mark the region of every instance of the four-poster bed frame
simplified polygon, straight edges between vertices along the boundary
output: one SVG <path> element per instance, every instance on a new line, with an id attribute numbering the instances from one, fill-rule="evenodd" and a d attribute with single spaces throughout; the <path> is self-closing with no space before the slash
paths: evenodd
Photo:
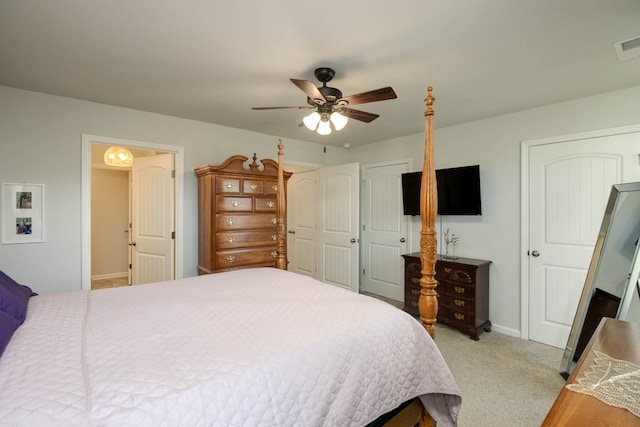
<path id="1" fill-rule="evenodd" d="M 433 121 L 434 111 L 433 106 L 435 99 L 432 94 L 432 86 L 427 89 L 427 96 L 424 101 L 426 106 L 425 114 L 425 144 L 420 199 L 420 206 L 422 224 L 420 242 L 420 257 L 422 266 L 420 283 L 421 287 L 418 306 L 420 315 L 420 321 L 431 337 L 435 339 L 435 325 L 438 308 L 437 294 L 435 290 L 437 283 L 435 279 L 435 268 L 437 245 L 435 224 L 437 211 L 437 190 L 434 160 Z M 435 427 L 436 423 L 427 412 L 417 397 L 413 401 L 384 423 L 384 427 L 397 427 L 418 425 L 422 427 Z M 276 204 L 277 228 L 276 234 L 278 251 L 276 266 L 280 269 L 287 269 L 285 222 L 286 214 L 286 196 L 283 191 L 278 191 Z M 278 189 L 284 189 L 283 146 L 281 138 L 278 145 Z"/>

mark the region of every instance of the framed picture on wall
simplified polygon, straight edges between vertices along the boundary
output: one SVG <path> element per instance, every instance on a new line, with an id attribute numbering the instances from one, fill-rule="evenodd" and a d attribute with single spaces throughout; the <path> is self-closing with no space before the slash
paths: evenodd
<path id="1" fill-rule="evenodd" d="M 2 183 L 2 244 L 12 244 L 44 242 L 44 184 L 10 183 Z"/>

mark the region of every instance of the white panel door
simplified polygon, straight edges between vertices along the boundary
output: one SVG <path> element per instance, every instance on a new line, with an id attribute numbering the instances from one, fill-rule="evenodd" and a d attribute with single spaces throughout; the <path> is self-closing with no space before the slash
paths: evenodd
<path id="1" fill-rule="evenodd" d="M 171 235 L 174 230 L 174 218 L 175 188 L 172 176 L 173 164 L 173 154 L 162 154 L 154 156 L 135 158 L 132 168 L 131 214 L 132 218 L 131 247 L 131 272 L 133 285 L 174 279 L 174 240 Z"/>
<path id="2" fill-rule="evenodd" d="M 640 180 L 640 169 L 638 165 L 638 154 L 640 150 L 640 133 L 608 136 L 533 146 L 529 147 L 529 242 L 530 246 L 529 267 L 529 339 L 564 349 L 571 328 L 611 188 L 613 184 Z"/>
<path id="3" fill-rule="evenodd" d="M 407 252 L 408 244 L 407 240 L 408 218 L 403 215 L 401 174 L 408 172 L 408 163 L 399 164 L 364 167 L 362 198 L 364 215 L 362 227 L 363 253 L 362 280 L 361 284 L 362 290 L 398 301 L 404 301 L 404 261 L 401 255 Z"/>
<path id="4" fill-rule="evenodd" d="M 318 193 L 317 186 L 318 171 L 310 171 L 308 172 L 294 173 L 289 179 L 287 185 L 288 200 L 287 213 L 287 238 L 288 270 L 316 278 L 316 227 L 317 197 Z"/>
<path id="5" fill-rule="evenodd" d="M 318 201 L 319 205 L 318 218 L 318 279 L 325 282 L 358 292 L 359 262 L 359 163 L 323 168 L 318 171 Z"/>

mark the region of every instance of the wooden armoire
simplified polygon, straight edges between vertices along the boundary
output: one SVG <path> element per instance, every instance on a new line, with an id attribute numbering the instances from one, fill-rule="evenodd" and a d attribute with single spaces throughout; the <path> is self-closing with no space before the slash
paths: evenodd
<path id="1" fill-rule="evenodd" d="M 248 158 L 240 155 L 230 157 L 219 165 L 208 164 L 194 169 L 198 179 L 198 220 L 199 236 L 198 273 L 203 274 L 250 267 L 276 266 L 277 251 L 276 226 L 276 196 L 278 189 L 278 166 L 276 161 L 269 159 L 260 160 L 261 168 L 254 153 L 252 162 L 245 168 Z M 287 180 L 292 174 L 284 171 L 285 195 Z"/>

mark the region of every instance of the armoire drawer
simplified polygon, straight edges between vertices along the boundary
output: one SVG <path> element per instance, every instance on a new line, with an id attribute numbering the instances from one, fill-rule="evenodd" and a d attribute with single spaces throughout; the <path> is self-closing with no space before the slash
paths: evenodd
<path id="1" fill-rule="evenodd" d="M 244 178 L 242 187 L 245 194 L 260 195 L 264 194 L 265 181 L 261 180 L 245 179 Z"/>
<path id="2" fill-rule="evenodd" d="M 276 218 L 275 214 L 263 213 L 256 213 L 254 214 L 249 214 L 245 215 L 239 214 L 235 215 L 231 214 L 220 214 L 216 216 L 216 229 L 219 231 L 224 231 L 250 229 L 271 228 L 275 230 L 274 226 L 276 225 Z"/>
<path id="3" fill-rule="evenodd" d="M 221 177 L 220 176 L 215 178 L 215 191 L 217 194 L 224 193 L 237 193 L 237 194 L 241 193 L 241 189 L 240 184 L 241 180 L 237 178 L 233 178 Z"/>
<path id="4" fill-rule="evenodd" d="M 278 255 L 275 247 L 269 247 L 271 248 L 230 251 L 225 251 L 217 252 L 215 256 L 216 260 L 216 266 L 221 269 L 228 268 L 233 268 L 247 265 L 265 263 L 273 263 Z"/>
<path id="5" fill-rule="evenodd" d="M 255 197 L 255 211 L 260 212 L 276 212 L 276 200 L 273 198 Z"/>
<path id="6" fill-rule="evenodd" d="M 216 247 L 218 250 L 260 246 L 271 246 L 275 245 L 277 240 L 275 231 L 271 230 L 259 231 L 221 232 L 216 234 Z"/>
<path id="7" fill-rule="evenodd" d="M 218 196 L 216 199 L 217 209 L 218 212 L 240 212 L 244 211 L 248 212 L 252 211 L 252 207 L 253 201 L 251 197 Z"/>
<path id="8" fill-rule="evenodd" d="M 265 181 L 265 194 L 270 195 L 276 195 L 278 187 L 277 185 L 277 181 Z"/>

